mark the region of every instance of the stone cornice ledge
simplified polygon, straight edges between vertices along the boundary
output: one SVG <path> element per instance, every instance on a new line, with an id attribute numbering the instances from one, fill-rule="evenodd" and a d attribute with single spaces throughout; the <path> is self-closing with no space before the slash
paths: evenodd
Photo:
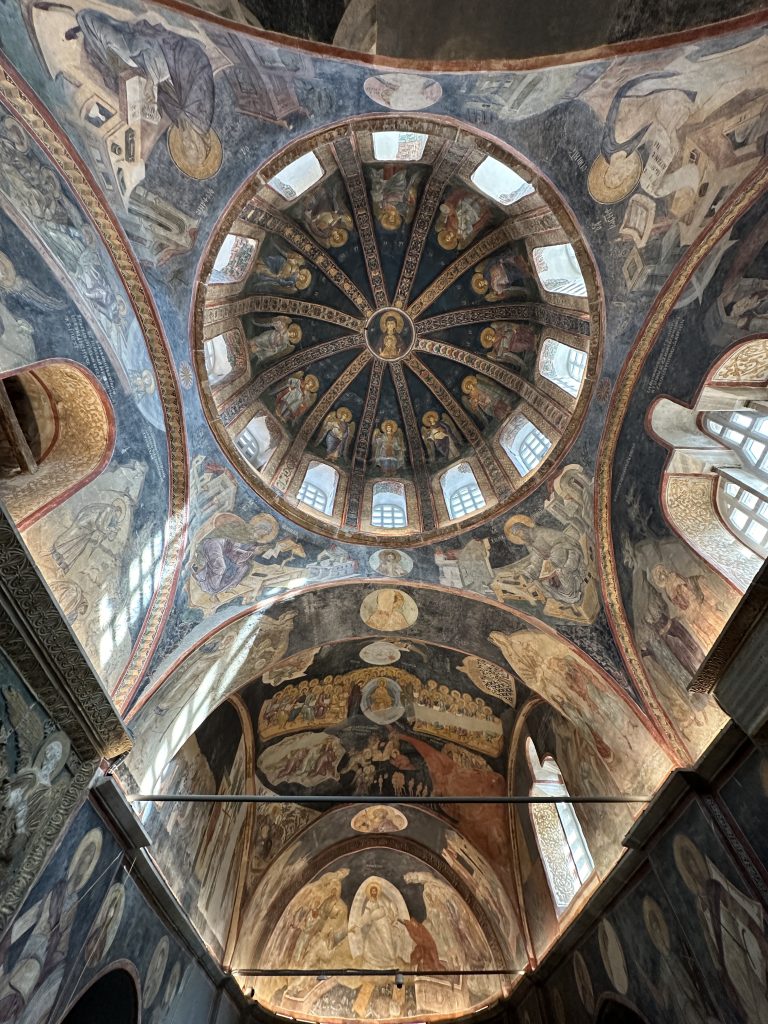
<path id="1" fill-rule="evenodd" d="M 114 759 L 131 748 L 131 740 L 114 705 L 102 685 L 87 656 L 69 627 L 4 507 L 0 503 L 0 646 L 61 729 L 70 737 L 73 749 L 81 761 L 91 761 L 95 758 Z"/>

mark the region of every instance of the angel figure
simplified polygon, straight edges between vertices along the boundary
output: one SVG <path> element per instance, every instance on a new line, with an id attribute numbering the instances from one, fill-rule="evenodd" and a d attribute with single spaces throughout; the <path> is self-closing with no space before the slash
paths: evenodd
<path id="1" fill-rule="evenodd" d="M 428 461 L 433 462 L 439 459 L 451 460 L 457 458 L 459 454 L 460 439 L 452 420 L 444 413 L 441 417 L 436 411 L 432 410 L 424 414 L 422 421 L 421 435 L 427 451 Z"/>
<path id="2" fill-rule="evenodd" d="M 484 260 L 476 267 L 471 279 L 471 288 L 477 294 L 483 296 L 489 302 L 516 299 L 524 300 L 528 298 L 527 275 L 525 263 L 519 255 L 510 249 L 506 249 L 497 255 Z"/>
<path id="3" fill-rule="evenodd" d="M 278 356 L 290 353 L 301 340 L 302 336 L 301 327 L 287 316 L 281 315 L 272 319 L 265 325 L 253 324 L 254 327 L 261 326 L 265 328 L 257 333 L 249 334 L 248 339 L 248 348 L 250 355 L 254 357 L 257 362 L 265 362 Z"/>
<path id="4" fill-rule="evenodd" d="M 463 379 L 461 387 L 462 393 L 462 405 L 485 426 L 495 419 L 502 419 L 510 410 L 510 403 L 505 394 L 490 381 L 484 378 L 470 375 Z"/>
<path id="5" fill-rule="evenodd" d="M 43 722 L 32 712 L 20 692 L 8 684 L 0 689 L 17 742 L 18 754 L 15 774 L 8 774 L 8 765 L 4 766 L 0 795 L 0 878 L 7 872 L 46 819 L 51 801 L 53 784 L 62 771 L 69 753 L 70 741 L 64 733 L 55 732 L 46 737 Z M 7 734 L 2 742 L 7 751 Z"/>
<path id="6" fill-rule="evenodd" d="M 374 465 L 386 471 L 391 472 L 402 468 L 405 463 L 405 442 L 402 430 L 393 420 L 384 420 L 379 428 L 375 428 L 373 438 L 373 445 Z"/>
<path id="7" fill-rule="evenodd" d="M 355 424 L 353 420 L 351 411 L 346 407 L 342 407 L 329 412 L 322 425 L 320 433 L 325 447 L 327 459 L 333 461 L 346 458 L 355 432 Z"/>
<path id="8" fill-rule="evenodd" d="M 353 220 L 345 199 L 343 186 L 337 177 L 328 187 L 316 189 L 307 196 L 302 205 L 301 218 L 305 226 L 318 243 L 326 247 L 340 248 L 347 243 L 350 231 L 353 227 Z"/>
<path id="9" fill-rule="evenodd" d="M 423 174 L 420 168 L 403 168 L 399 169 L 389 166 L 383 168 L 373 169 L 371 173 L 371 196 L 375 215 L 381 226 L 386 230 L 397 230 L 404 224 L 410 224 L 414 216 L 418 194 L 418 186 Z"/>
<path id="10" fill-rule="evenodd" d="M 481 331 L 480 340 L 482 347 L 486 349 L 490 358 L 502 362 L 514 364 L 524 369 L 525 363 L 520 354 L 535 350 L 537 342 L 537 331 L 526 323 L 518 323 L 506 321 L 491 322 L 492 323 Z"/>
<path id="11" fill-rule="evenodd" d="M 303 370 L 288 378 L 277 392 L 275 410 L 282 419 L 287 422 L 294 422 L 306 413 L 316 401 L 319 384 L 318 378 L 312 374 L 305 375 Z"/>
<path id="12" fill-rule="evenodd" d="M 481 231 L 493 221 L 493 208 L 488 202 L 471 189 L 459 187 L 452 190 L 441 204 L 436 223 L 436 228 L 438 244 L 445 250 L 464 249 L 479 235 Z"/>
<path id="13" fill-rule="evenodd" d="M 312 281 L 312 274 L 303 256 L 291 250 L 283 250 L 276 245 L 277 251 L 260 256 L 254 266 L 254 273 L 257 284 L 270 286 L 276 290 L 288 294 L 294 294 L 309 287 Z"/>
<path id="14" fill-rule="evenodd" d="M 66 301 L 61 298 L 48 295 L 39 289 L 26 278 L 18 274 L 15 266 L 7 254 L 0 250 L 0 299 L 6 299 L 11 296 L 18 301 L 42 312 L 47 312 L 65 309 Z"/>

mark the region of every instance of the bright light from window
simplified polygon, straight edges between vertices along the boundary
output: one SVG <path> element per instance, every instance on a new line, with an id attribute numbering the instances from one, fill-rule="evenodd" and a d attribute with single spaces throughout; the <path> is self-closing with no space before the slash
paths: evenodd
<path id="1" fill-rule="evenodd" d="M 542 860 L 557 914 L 562 915 L 594 871 L 594 864 L 573 805 L 565 803 L 530 804 L 530 814 Z M 533 741 L 529 737 L 526 742 L 526 753 L 532 777 L 530 796 L 568 797 L 569 793 L 556 762 L 549 754 L 540 761 Z"/>
<path id="2" fill-rule="evenodd" d="M 420 133 L 396 131 L 387 131 L 385 132 L 373 132 L 373 149 L 375 159 L 383 161 L 412 161 L 419 160 L 423 154 L 428 136 Z"/>
<path id="3" fill-rule="evenodd" d="M 551 339 L 546 339 L 542 345 L 539 358 L 539 370 L 542 376 L 551 381 L 557 386 L 573 397 L 577 397 L 585 374 L 587 362 L 587 353 Z"/>
<path id="4" fill-rule="evenodd" d="M 466 463 L 462 463 L 447 470 L 440 479 L 441 487 L 448 512 L 451 519 L 456 519 L 484 508 L 486 503 L 471 467 Z"/>
<path id="5" fill-rule="evenodd" d="M 310 462 L 297 496 L 297 501 L 326 515 L 332 515 L 339 475 L 334 468 L 319 462 Z"/>
<path id="6" fill-rule="evenodd" d="M 254 240 L 230 233 L 225 239 L 215 259 L 211 280 L 213 284 L 234 283 L 243 279 L 248 271 L 256 246 Z"/>
<path id="7" fill-rule="evenodd" d="M 296 159 L 268 181 L 269 186 L 285 199 L 290 200 L 297 198 L 323 177 L 323 168 L 315 154 L 311 151 Z"/>
<path id="8" fill-rule="evenodd" d="M 569 243 L 533 248 L 533 258 L 534 266 L 542 287 L 549 292 L 580 297 L 587 297 L 586 285 L 573 246 Z"/>
<path id="9" fill-rule="evenodd" d="M 383 529 L 392 529 L 405 528 L 408 522 L 405 489 L 404 485 L 395 481 L 374 484 L 372 499 L 371 526 Z"/>
<path id="10" fill-rule="evenodd" d="M 236 446 L 250 463 L 257 468 L 262 468 L 268 460 L 272 449 L 272 442 L 266 416 L 262 415 L 253 418 L 236 438 Z"/>
<path id="11" fill-rule="evenodd" d="M 521 475 L 525 476 L 536 468 L 543 460 L 551 447 L 551 440 L 524 416 L 516 416 L 507 425 L 502 432 L 499 439 L 501 446 Z"/>
<path id="12" fill-rule="evenodd" d="M 535 191 L 533 186 L 504 164 L 492 157 L 487 156 L 471 175 L 471 181 L 477 188 L 502 205 L 509 206 Z"/>

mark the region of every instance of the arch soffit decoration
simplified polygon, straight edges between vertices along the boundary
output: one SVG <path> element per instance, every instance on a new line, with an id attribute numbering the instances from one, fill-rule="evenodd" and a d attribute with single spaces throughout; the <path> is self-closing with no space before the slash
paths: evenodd
<path id="1" fill-rule="evenodd" d="M 183 414 L 174 364 L 154 300 L 123 231 L 94 179 L 56 122 L 4 58 L 0 54 L 0 103 L 44 151 L 75 196 L 85 214 L 97 231 L 123 284 L 144 337 L 156 376 L 164 413 L 170 472 L 169 489 L 168 527 L 161 559 L 160 583 L 153 596 L 149 611 L 120 680 L 111 695 L 119 709 L 124 708 L 138 685 L 150 660 L 175 593 L 186 529 L 189 484 Z"/>
<path id="2" fill-rule="evenodd" d="M 763 162 L 723 205 L 709 224 L 683 254 L 676 269 L 659 292 L 628 354 L 615 384 L 598 450 L 595 473 L 595 497 L 598 568 L 603 598 L 609 622 L 628 672 L 640 691 L 644 702 L 671 748 L 683 764 L 690 759 L 685 745 L 656 697 L 635 645 L 634 636 L 620 592 L 611 520 L 613 464 L 620 435 L 636 385 L 644 366 L 694 271 L 737 220 L 768 190 L 768 166 Z"/>
<path id="3" fill-rule="evenodd" d="M 707 505 L 711 505 L 711 521 L 722 530 L 722 535 L 735 544 L 735 561 L 740 557 L 744 560 L 739 566 L 741 582 L 737 582 L 737 577 L 728 574 L 725 563 L 717 557 L 717 552 L 708 553 L 703 543 L 690 534 L 686 534 L 668 509 L 673 474 L 669 471 L 677 446 L 669 440 L 659 435 L 653 426 L 653 417 L 660 404 L 666 401 L 688 411 L 695 411 L 705 390 L 712 387 L 726 395 L 729 388 L 758 388 L 768 385 L 768 361 L 761 380 L 717 380 L 721 370 L 738 357 L 740 352 L 752 349 L 768 351 L 768 339 L 762 334 L 750 334 L 736 340 L 712 362 L 705 376 L 690 401 L 684 402 L 664 393 L 657 395 L 647 408 L 645 418 L 645 430 L 667 453 L 659 483 L 661 503 L 665 517 L 673 532 L 716 572 L 727 586 L 741 597 L 760 564 L 760 559 L 734 536 L 723 519 L 717 504 L 717 479 L 701 475 L 681 474 L 712 492 L 707 494 Z M 723 447 L 707 436 L 700 425 L 698 429 L 704 441 L 716 449 Z M 698 424 L 703 414 L 699 413 L 696 420 Z"/>
<path id="4" fill-rule="evenodd" d="M 365 596 L 388 581 L 353 578 L 308 588 L 302 593 L 292 592 L 237 612 L 195 638 L 194 644 L 181 656 L 171 654 L 159 668 L 151 691 L 147 691 L 129 713 L 135 742 L 127 766 L 141 791 L 149 792 L 167 763 L 218 705 L 269 670 L 284 661 L 323 647 L 328 641 L 319 640 L 298 650 L 291 649 L 290 636 L 299 624 L 296 600 L 302 597 L 307 600 L 321 589 L 330 593 L 324 605 L 333 617 L 334 643 L 397 638 L 397 633 L 385 634 L 365 626 L 356 611 Z M 463 594 L 434 585 L 402 580 L 396 581 L 418 601 L 420 595 L 441 595 L 441 604 L 455 604 L 466 620 L 467 609 L 483 619 L 483 635 L 466 629 L 470 641 L 457 646 L 439 633 L 440 623 L 431 623 L 422 612 L 418 621 L 418 640 L 426 644 L 453 649 L 465 655 L 479 657 L 515 674 L 503 654 L 489 638 L 491 632 L 503 633 L 519 629 L 536 631 L 561 643 L 577 660 L 595 674 L 601 685 L 628 709 L 664 755 L 676 763 L 673 753 L 645 708 L 631 700 L 617 680 L 566 637 L 551 626 L 519 610 L 478 595 Z M 338 597 L 347 593 L 356 613 L 347 624 L 339 622 Z M 222 666 L 219 648 L 226 660 Z"/>
<path id="5" fill-rule="evenodd" d="M 520 964 L 513 963 L 505 940 L 478 899 L 474 895 L 469 886 L 437 851 L 412 838 L 395 835 L 381 835 L 366 837 L 360 835 L 336 840 L 317 850 L 306 860 L 301 873 L 286 886 L 282 886 L 276 897 L 260 915 L 266 926 L 255 938 L 251 951 L 258 958 L 270 936 L 267 921 L 278 921 L 294 897 L 321 872 L 328 868 L 336 861 L 350 854 L 378 848 L 409 854 L 437 872 L 466 903 L 482 927 L 496 959 L 496 966 L 519 968 Z M 306 842 L 317 822 L 313 822 L 295 836 L 272 863 L 260 882 L 260 887 L 267 888 L 268 877 L 281 869 L 281 865 Z M 513 905 L 512 909 L 517 919 L 514 923 L 520 929 L 519 908 Z M 407 812 L 413 814 L 413 808 Z"/>

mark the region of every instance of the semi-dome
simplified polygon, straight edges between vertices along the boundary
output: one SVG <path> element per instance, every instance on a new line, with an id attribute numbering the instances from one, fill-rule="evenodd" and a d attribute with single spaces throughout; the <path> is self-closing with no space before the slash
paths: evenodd
<path id="1" fill-rule="evenodd" d="M 402 545 L 453 533 L 516 504 L 558 463 L 574 435 L 590 393 L 599 353 L 599 314 L 594 269 L 573 220 L 548 184 L 506 149 L 449 120 L 365 118 L 299 140 L 269 161 L 230 205 L 205 259 L 197 306 L 197 363 L 207 414 L 222 444 L 251 485 L 280 511 L 301 524 L 331 535 Z"/>

